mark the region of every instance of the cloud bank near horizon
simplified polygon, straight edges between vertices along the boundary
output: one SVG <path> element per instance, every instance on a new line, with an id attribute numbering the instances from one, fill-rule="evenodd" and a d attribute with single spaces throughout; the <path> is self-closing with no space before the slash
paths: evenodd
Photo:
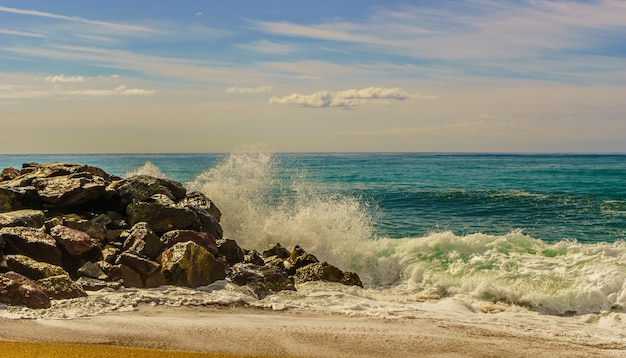
<path id="1" fill-rule="evenodd" d="M 436 98 L 433 96 L 426 96 L 414 93 L 410 93 L 399 88 L 368 87 L 361 89 L 351 89 L 339 91 L 318 91 L 311 94 L 304 94 L 294 93 L 290 95 L 282 97 L 272 97 L 269 101 L 270 104 L 285 104 L 300 105 L 304 107 L 330 108 L 333 107 L 354 107 L 368 103 L 384 101 L 402 101 L 410 99 L 419 99 L 423 100 Z"/>

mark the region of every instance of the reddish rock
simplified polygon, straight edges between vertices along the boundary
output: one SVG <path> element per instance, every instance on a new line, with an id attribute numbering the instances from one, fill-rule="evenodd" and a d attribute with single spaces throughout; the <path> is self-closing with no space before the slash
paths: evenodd
<path id="1" fill-rule="evenodd" d="M 61 256 L 62 257 L 61 251 L 56 245 L 56 241 L 53 237 L 42 231 L 28 227 L 7 227 L 5 228 L 0 228 L 0 240 L 5 242 L 4 254 L 19 254 L 31 257 L 37 261 L 47 262 L 58 266 L 62 266 Z"/>
<path id="2" fill-rule="evenodd" d="M 0 273 L 0 302 L 5 304 L 23 306 L 31 308 L 49 308 L 51 305 L 48 295 L 40 285 L 28 278 L 17 273 L 11 271 L 6 273 Z"/>
<path id="3" fill-rule="evenodd" d="M 50 235 L 72 256 L 79 257 L 93 249 L 95 245 L 88 234 L 62 225 L 58 225 L 50 229 Z"/>

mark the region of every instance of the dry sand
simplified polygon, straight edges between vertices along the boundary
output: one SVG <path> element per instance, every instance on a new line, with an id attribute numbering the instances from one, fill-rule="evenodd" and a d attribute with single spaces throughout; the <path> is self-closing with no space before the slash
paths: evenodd
<path id="1" fill-rule="evenodd" d="M 280 312 L 248 307 L 186 307 L 140 306 L 136 311 L 106 314 L 88 318 L 65 320 L 22 320 L 0 319 L 0 339 L 18 341 L 95 344 L 101 347 L 119 346 L 246 355 L 292 356 L 297 357 L 626 357 L 626 347 L 622 345 L 579 341 L 569 337 L 543 337 L 532 332 L 504 332 L 466 323 L 423 317 L 413 319 L 387 320 L 372 318 L 359 318 L 312 312 L 284 311 Z M 162 352 L 154 352 L 153 356 L 163 356 Z M 138 356 L 126 353 L 120 356 Z"/>

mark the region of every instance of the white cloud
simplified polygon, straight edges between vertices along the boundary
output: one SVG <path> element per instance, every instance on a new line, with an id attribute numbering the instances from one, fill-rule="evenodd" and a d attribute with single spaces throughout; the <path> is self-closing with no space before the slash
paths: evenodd
<path id="1" fill-rule="evenodd" d="M 71 82 L 84 82 L 87 78 L 83 76 L 67 76 L 67 77 L 63 74 L 59 75 L 51 76 L 46 77 L 46 81 L 55 83 L 56 82 L 60 82 L 64 83 Z"/>
<path id="2" fill-rule="evenodd" d="M 352 107 L 382 100 L 392 100 L 401 101 L 409 99 L 432 99 L 436 97 L 424 96 L 420 94 L 411 94 L 399 88 L 391 88 L 370 87 L 361 89 L 352 89 L 341 91 L 319 91 L 312 94 L 306 95 L 296 93 L 283 97 L 272 97 L 268 102 L 272 104 L 292 104 L 301 105 L 307 107 Z"/>
<path id="3" fill-rule="evenodd" d="M 271 92 L 272 88 L 268 86 L 250 87 L 240 87 L 232 86 L 234 87 L 229 87 L 225 89 L 225 92 L 229 93 L 250 94 L 256 94 L 267 93 Z"/>

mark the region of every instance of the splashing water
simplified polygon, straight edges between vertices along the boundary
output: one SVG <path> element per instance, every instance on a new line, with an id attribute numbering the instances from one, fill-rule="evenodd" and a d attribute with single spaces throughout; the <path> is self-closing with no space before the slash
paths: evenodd
<path id="1" fill-rule="evenodd" d="M 277 242 L 289 248 L 297 244 L 321 259 L 335 264 L 342 269 L 358 272 L 366 286 L 386 297 L 414 297 L 440 297 L 465 295 L 484 301 L 511 303 L 554 314 L 622 311 L 626 305 L 626 242 L 580 243 L 574 240 L 547 242 L 528 236 L 518 229 L 503 235 L 474 234 L 457 235 L 449 231 L 437 232 L 423 236 L 394 239 L 375 236 L 373 210 L 367 203 L 354 197 L 329 192 L 322 184 L 308 180 L 306 174 L 278 161 L 271 153 L 254 148 L 235 152 L 185 186 L 189 189 L 202 191 L 212 199 L 223 213 L 221 222 L 226 236 L 236 239 L 242 247 L 259 250 Z"/>
<path id="2" fill-rule="evenodd" d="M 147 161 L 144 165 L 132 171 L 130 171 L 124 174 L 122 177 L 127 178 L 138 175 L 144 175 L 151 176 L 157 178 L 166 179 L 167 177 L 160 169 L 158 166 L 149 161 Z"/>

